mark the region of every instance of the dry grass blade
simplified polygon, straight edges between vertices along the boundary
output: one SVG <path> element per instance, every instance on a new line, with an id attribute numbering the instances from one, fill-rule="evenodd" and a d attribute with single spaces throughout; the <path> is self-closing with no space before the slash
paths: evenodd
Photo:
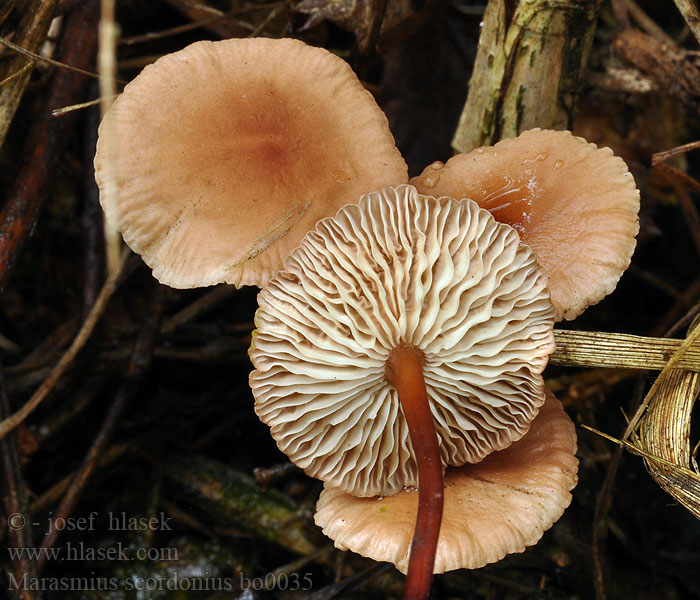
<path id="1" fill-rule="evenodd" d="M 673 367 L 700 371 L 700 346 L 687 340 L 647 337 L 615 333 L 566 330 L 554 330 L 556 348 L 550 359 L 550 364 L 562 366 L 577 366 L 658 370 L 667 368 L 670 363 L 669 358 L 674 362 Z M 679 352 L 684 347 L 683 353 Z"/>
<path id="2" fill-rule="evenodd" d="M 682 362 L 686 355 L 692 347 L 700 338 L 700 328 L 695 328 L 689 336 L 683 342 L 678 349 L 665 366 L 650 389 L 637 411 L 631 420 L 624 435 L 625 440 L 635 431 L 642 417 L 663 383 L 665 378 L 676 368 L 683 368 Z"/>
<path id="3" fill-rule="evenodd" d="M 111 107 L 116 93 L 116 43 L 118 32 L 115 23 L 115 0 L 101 0 L 101 17 L 100 21 L 98 63 L 100 77 L 99 81 L 101 101 L 101 114 L 103 118 Z M 113 123 L 108 120 L 104 122 L 103 140 L 110 160 L 105 161 L 105 183 L 101 199 L 104 206 L 111 206 L 116 205 L 118 198 L 115 165 L 116 149 L 115 134 Z M 121 238 L 114 226 L 104 220 L 105 250 L 107 271 L 110 275 L 119 268 L 121 245 Z"/>
<path id="4" fill-rule="evenodd" d="M 52 116 L 59 117 L 77 110 L 81 110 L 93 106 L 100 104 L 104 101 L 101 97 L 96 99 L 92 100 L 68 106 L 52 110 Z M 116 95 L 111 98 L 113 101 L 116 97 Z"/>
<path id="5" fill-rule="evenodd" d="M 627 428 L 625 446 L 632 451 L 643 456 L 652 477 L 664 490 L 696 517 L 700 519 L 700 475 L 694 470 L 690 438 L 690 429 L 693 405 L 700 389 L 700 376 L 699 372 L 676 368 L 683 354 L 700 335 L 700 330 L 695 322 L 687 339 L 658 377 Z"/>
<path id="6" fill-rule="evenodd" d="M 661 458 L 669 462 L 662 462 L 653 458 L 644 458 L 651 475 L 663 489 L 689 510 L 695 516 L 700 519 L 700 476 L 691 469 L 690 424 L 693 405 L 700 389 L 700 379 L 697 372 L 674 371 L 665 378 L 639 426 L 635 443 L 655 457 Z"/>

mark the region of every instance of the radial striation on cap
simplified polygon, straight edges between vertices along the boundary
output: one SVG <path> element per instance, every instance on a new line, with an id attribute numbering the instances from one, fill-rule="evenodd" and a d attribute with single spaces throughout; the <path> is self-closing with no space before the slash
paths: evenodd
<path id="1" fill-rule="evenodd" d="M 390 353 L 399 345 L 412 345 L 424 355 L 424 379 L 445 466 L 477 461 L 523 437 L 545 398 L 541 373 L 553 348 L 553 311 L 544 277 L 533 254 L 511 227 L 499 223 L 474 203 L 420 196 L 413 187 L 404 185 L 363 196 L 358 205 L 345 206 L 335 217 L 320 221 L 261 293 L 250 355 L 255 368 L 250 377 L 257 415 L 268 425 L 280 449 L 307 473 L 355 495 L 391 494 L 417 484 L 416 463 L 396 389 L 386 381 L 385 370 Z"/>
<path id="2" fill-rule="evenodd" d="M 478 148 L 469 153 L 454 156 L 444 165 L 436 162 L 410 181 L 420 193 L 471 199 L 494 214 L 497 220 L 510 224 L 520 233 L 523 241 L 533 249 L 549 278 L 552 301 L 557 311 L 557 320 L 572 319 L 614 290 L 621 275 L 628 266 L 636 244 L 635 237 L 638 232 L 639 193 L 625 163 L 608 148 L 601 149 L 570 132 L 532 129 L 515 138 L 503 140 L 492 147 Z"/>
<path id="3" fill-rule="evenodd" d="M 577 483 L 576 435 L 573 424 L 561 407 L 561 403 L 549 392 L 547 400 L 525 436 L 506 449 L 489 455 L 480 463 L 447 470 L 445 478 L 445 496 L 443 517 L 434 569 L 435 574 L 461 568 L 478 568 L 501 559 L 507 554 L 524 551 L 527 546 L 534 545 L 562 514 L 571 501 L 571 491 Z M 378 561 L 393 562 L 401 572 L 406 572 L 418 501 L 418 493 L 406 490 L 394 496 L 379 498 L 359 498 L 327 485 L 318 500 L 315 521 L 340 549 L 350 550 Z"/>
<path id="4" fill-rule="evenodd" d="M 253 38 L 196 43 L 156 61 L 128 85 L 107 116 L 112 127 L 101 124 L 95 163 L 97 184 L 104 190 L 108 160 L 116 173 L 119 202 L 103 209 L 132 249 L 141 255 L 159 281 L 174 287 L 195 287 L 224 282 L 240 285 L 263 285 L 282 265 L 285 258 L 320 218 L 335 214 L 340 207 L 377 188 L 407 182 L 406 166 L 394 144 L 385 116 L 345 62 L 330 53 L 295 40 Z M 107 144 L 103 138 L 109 129 L 115 132 L 115 144 Z"/>

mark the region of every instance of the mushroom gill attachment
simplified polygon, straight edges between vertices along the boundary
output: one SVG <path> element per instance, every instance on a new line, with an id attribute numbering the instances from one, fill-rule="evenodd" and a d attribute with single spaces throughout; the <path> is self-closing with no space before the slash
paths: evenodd
<path id="1" fill-rule="evenodd" d="M 97 184 L 104 190 L 108 162 L 115 168 L 119 201 L 113 206 L 104 205 L 107 218 L 121 232 L 127 244 L 152 267 L 154 276 L 167 285 L 183 288 L 225 283 L 262 286 L 282 265 L 285 258 L 319 219 L 334 214 L 341 206 L 383 186 L 407 181 L 407 170 L 390 133 L 386 117 L 346 63 L 330 53 L 295 40 L 255 38 L 197 42 L 146 67 L 126 88 L 106 117 L 112 127 L 101 125 L 95 162 Z M 114 130 L 114 144 L 105 143 L 104 134 Z"/>
<path id="2" fill-rule="evenodd" d="M 559 403 L 549 391 L 547 400 L 525 436 L 506 449 L 489 455 L 481 463 L 447 469 L 445 476 L 445 503 L 434 569 L 436 573 L 462 568 L 478 568 L 501 559 L 507 554 L 524 551 L 527 546 L 534 545 L 562 514 L 571 501 L 571 492 L 577 481 L 576 437 L 574 426 Z M 318 500 L 315 521 L 340 549 L 348 549 L 378 561 L 393 562 L 401 572 L 406 572 L 418 500 L 416 492 L 404 491 L 391 497 L 375 498 L 359 498 L 327 485 Z"/>
<path id="3" fill-rule="evenodd" d="M 259 306 L 250 354 L 255 369 L 249 377 L 258 416 L 268 425 L 280 449 L 309 474 L 356 496 L 394 494 L 418 483 L 415 457 L 412 452 L 408 427 L 396 390 L 386 379 L 387 361 L 396 347 L 410 346 L 420 351 L 429 409 L 437 432 L 442 464 L 460 466 L 507 447 L 526 433 L 545 397 L 541 373 L 554 346 L 552 333 L 554 313 L 544 277 L 531 250 L 521 243 L 515 230 L 498 222 L 474 203 L 420 196 L 413 187 L 404 185 L 363 196 L 358 205 L 345 206 L 335 217 L 320 221 L 259 295 Z"/>
<path id="4" fill-rule="evenodd" d="M 452 157 L 445 165 L 434 163 L 410 181 L 420 193 L 471 199 L 492 213 L 497 220 L 512 225 L 535 253 L 548 276 L 552 301 L 556 309 L 557 320 L 573 319 L 614 290 L 621 275 L 629 264 L 636 244 L 635 237 L 638 232 L 639 193 L 625 163 L 608 148 L 601 149 L 570 132 L 532 129 L 515 138 L 503 140 L 492 147 L 485 147 Z"/>

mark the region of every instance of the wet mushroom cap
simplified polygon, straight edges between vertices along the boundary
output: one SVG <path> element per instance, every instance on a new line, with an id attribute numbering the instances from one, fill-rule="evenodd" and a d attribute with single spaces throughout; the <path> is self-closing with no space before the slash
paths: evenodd
<path id="1" fill-rule="evenodd" d="M 434 571 L 438 573 L 461 568 L 478 568 L 501 559 L 507 554 L 524 551 L 527 546 L 534 545 L 562 514 L 571 501 L 571 492 L 577 481 L 576 436 L 573 424 L 561 407 L 561 403 L 548 392 L 548 398 L 525 436 L 506 449 L 489 455 L 481 462 L 447 470 L 445 478 L 445 503 Z M 348 549 L 378 561 L 393 562 L 401 572 L 406 572 L 418 501 L 418 493 L 406 490 L 394 496 L 379 498 L 359 498 L 327 485 L 318 500 L 315 521 L 340 549 Z"/>
<path id="2" fill-rule="evenodd" d="M 557 311 L 557 320 L 572 319 L 614 290 L 622 273 L 628 266 L 636 244 L 635 237 L 638 232 L 639 193 L 625 163 L 608 148 L 600 148 L 569 132 L 533 129 L 525 132 L 516 138 L 503 140 L 495 145 L 452 157 L 445 165 L 436 162 L 410 181 L 420 193 L 472 199 L 491 212 L 497 220 L 512 225 L 535 253 L 549 278 L 552 301 Z"/>
<path id="3" fill-rule="evenodd" d="M 407 181 L 406 166 L 396 147 L 383 113 L 346 63 L 330 53 L 295 40 L 253 38 L 196 43 L 156 61 L 127 86 L 107 117 L 115 133 L 113 157 L 104 138 L 109 128 L 102 123 L 95 162 L 97 183 L 102 190 L 107 184 L 107 163 L 115 165 L 119 202 L 103 209 L 132 249 L 141 255 L 160 281 L 171 286 L 185 288 L 225 282 L 240 285 L 263 285 L 282 265 L 284 259 L 320 218 L 334 214 L 340 207 L 377 188 Z"/>
<path id="4" fill-rule="evenodd" d="M 387 360 L 397 346 L 413 346 L 423 357 L 423 371 L 431 411 L 437 431 L 444 466 L 475 462 L 523 437 L 545 398 L 541 373 L 553 348 L 553 311 L 544 277 L 531 250 L 521 243 L 516 232 L 473 203 L 419 196 L 413 187 L 404 185 L 363 196 L 358 205 L 345 206 L 335 217 L 320 221 L 261 293 L 250 355 L 255 368 L 250 377 L 257 415 L 268 425 L 280 449 L 309 474 L 359 496 L 394 493 L 417 484 L 416 463 L 396 389 L 386 381 Z"/>

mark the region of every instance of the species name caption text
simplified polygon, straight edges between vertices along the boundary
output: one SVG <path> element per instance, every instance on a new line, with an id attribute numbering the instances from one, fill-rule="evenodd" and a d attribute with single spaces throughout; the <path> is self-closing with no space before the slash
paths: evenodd
<path id="1" fill-rule="evenodd" d="M 247 577 L 241 574 L 239 578 L 223 577 L 193 577 L 181 576 L 177 573 L 168 576 L 146 577 L 135 575 L 124 578 L 109 577 L 34 577 L 26 573 L 17 576 L 9 572 L 7 590 L 16 591 L 135 591 L 186 591 L 227 592 L 252 590 L 305 591 L 311 590 L 313 583 L 311 573 L 269 573 L 261 577 Z"/>
<path id="2" fill-rule="evenodd" d="M 128 591 L 151 592 L 179 591 L 192 592 L 232 592 L 240 590 L 295 591 L 309 591 L 313 585 L 310 573 L 268 573 L 262 577 L 245 577 L 242 573 L 239 578 L 229 577 L 187 577 L 177 574 L 159 577 L 144 577 L 137 575 L 123 578 L 115 577 L 32 577 L 27 573 L 16 576 L 12 573 L 8 573 L 8 591 L 49 591 L 118 592 L 122 590 Z"/>

